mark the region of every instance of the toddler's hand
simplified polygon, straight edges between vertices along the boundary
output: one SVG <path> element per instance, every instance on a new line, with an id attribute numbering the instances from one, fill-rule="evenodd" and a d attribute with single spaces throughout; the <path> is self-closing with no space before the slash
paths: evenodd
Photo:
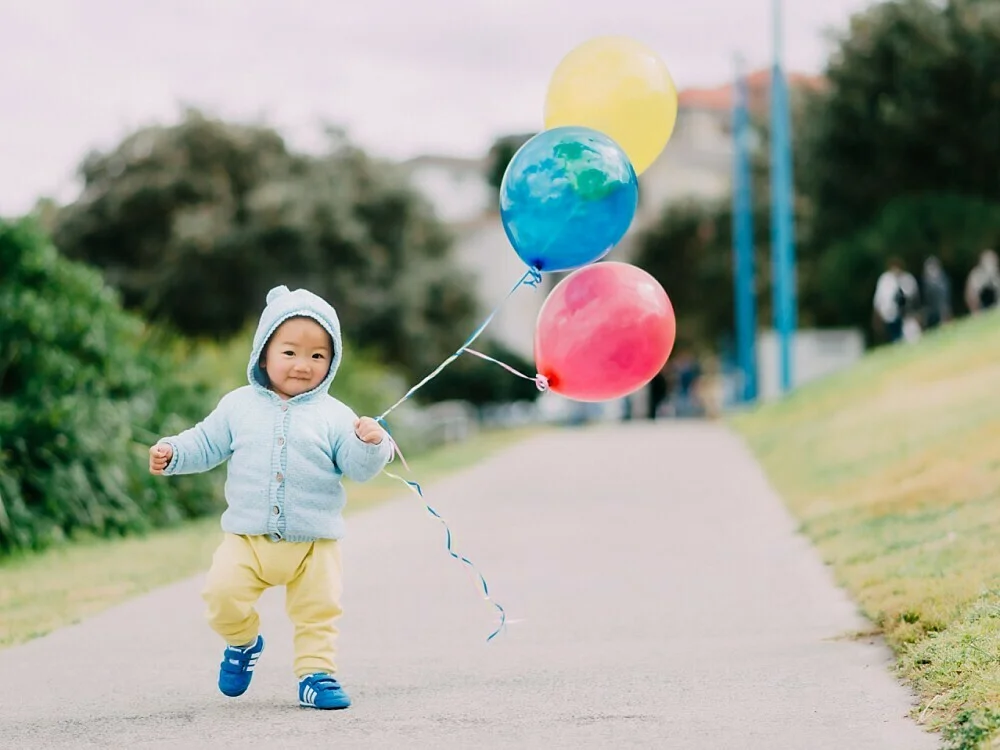
<path id="1" fill-rule="evenodd" d="M 150 457 L 149 464 L 150 473 L 156 475 L 162 475 L 164 471 L 172 459 L 173 455 L 173 449 L 169 444 L 163 443 L 159 443 L 150 448 L 149 453 Z"/>
<path id="2" fill-rule="evenodd" d="M 354 425 L 357 437 L 367 444 L 380 444 L 384 438 L 385 432 L 383 428 L 373 419 L 369 417 L 362 417 L 355 421 Z"/>

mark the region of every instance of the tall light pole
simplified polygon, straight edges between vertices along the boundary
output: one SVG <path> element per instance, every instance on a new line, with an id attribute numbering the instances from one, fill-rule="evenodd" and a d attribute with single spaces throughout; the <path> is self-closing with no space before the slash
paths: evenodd
<path id="1" fill-rule="evenodd" d="M 796 276 L 795 265 L 791 133 L 788 88 L 782 63 L 782 0 L 772 0 L 773 42 L 773 61 L 771 79 L 771 209 L 772 259 L 772 292 L 774 328 L 778 337 L 780 385 L 782 394 L 789 392 L 793 384 L 793 362 L 794 332 L 797 325 Z"/>

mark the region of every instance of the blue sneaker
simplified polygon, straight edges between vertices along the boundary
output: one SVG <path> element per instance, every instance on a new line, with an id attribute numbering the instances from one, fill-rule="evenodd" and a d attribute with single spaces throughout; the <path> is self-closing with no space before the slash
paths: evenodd
<path id="1" fill-rule="evenodd" d="M 250 684 L 255 666 L 264 646 L 264 639 L 259 634 L 254 643 L 244 648 L 230 646 L 226 647 L 220 669 L 218 684 L 219 689 L 225 696 L 236 697 L 245 693 Z"/>
<path id="2" fill-rule="evenodd" d="M 348 708 L 351 704 L 351 700 L 335 678 L 329 673 L 316 673 L 301 679 L 299 685 L 299 696 L 300 706 L 321 709 L 332 710 Z"/>

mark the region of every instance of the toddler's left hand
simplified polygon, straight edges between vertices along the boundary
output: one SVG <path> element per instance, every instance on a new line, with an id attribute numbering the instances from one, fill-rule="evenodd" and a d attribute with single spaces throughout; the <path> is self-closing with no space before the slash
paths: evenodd
<path id="1" fill-rule="evenodd" d="M 380 444 L 384 438 L 385 432 L 383 428 L 373 419 L 369 417 L 360 417 L 354 424 L 356 434 L 359 439 L 368 444 Z"/>

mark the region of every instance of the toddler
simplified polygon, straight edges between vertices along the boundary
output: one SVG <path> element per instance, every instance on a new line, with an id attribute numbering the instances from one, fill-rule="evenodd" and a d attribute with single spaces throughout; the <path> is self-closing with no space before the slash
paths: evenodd
<path id="1" fill-rule="evenodd" d="M 294 625 L 295 668 L 300 705 L 321 709 L 346 709 L 351 701 L 335 677 L 335 650 L 342 572 L 339 539 L 344 535 L 342 476 L 365 482 L 378 474 L 391 458 L 390 442 L 375 419 L 360 417 L 327 393 L 342 358 L 342 341 L 338 316 L 330 305 L 311 292 L 279 286 L 270 291 L 256 331 L 248 369 L 249 384 L 227 394 L 202 422 L 176 436 L 163 438 L 150 449 L 150 472 L 167 475 L 204 472 L 230 459 L 225 490 L 227 508 L 220 519 L 224 537 L 214 556 L 203 593 L 210 625 L 226 642 L 217 685 L 230 698 L 244 694 L 264 645 L 254 605 L 264 590 L 275 585 L 286 587 L 286 610 Z"/>

